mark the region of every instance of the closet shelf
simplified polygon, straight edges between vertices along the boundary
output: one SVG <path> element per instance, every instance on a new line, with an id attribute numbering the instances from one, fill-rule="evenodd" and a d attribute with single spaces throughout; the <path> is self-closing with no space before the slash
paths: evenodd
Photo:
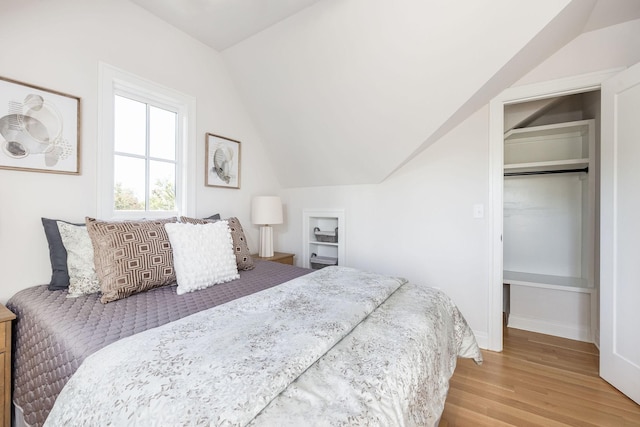
<path id="1" fill-rule="evenodd" d="M 561 276 L 537 274 L 504 270 L 503 273 L 503 283 L 508 284 L 558 290 L 571 292 L 588 293 L 593 293 L 593 288 L 588 287 L 588 280 L 584 278 Z"/>
<path id="2" fill-rule="evenodd" d="M 589 120 L 577 120 L 579 121 L 565 122 L 532 127 L 516 128 L 512 129 L 505 133 L 504 141 L 514 141 L 535 139 L 548 138 L 556 139 L 560 135 L 569 137 L 574 136 L 581 136 L 585 134 L 589 131 Z"/>
<path id="3" fill-rule="evenodd" d="M 589 158 L 582 158 L 578 159 L 558 160 L 551 161 L 537 162 L 506 164 L 504 164 L 504 173 L 538 172 L 552 171 L 557 170 L 574 169 L 578 172 L 585 168 L 588 168 L 589 164 Z"/>

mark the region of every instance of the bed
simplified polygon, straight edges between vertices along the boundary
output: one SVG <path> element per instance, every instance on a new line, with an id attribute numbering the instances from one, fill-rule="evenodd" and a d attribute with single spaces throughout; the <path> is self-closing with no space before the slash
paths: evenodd
<path id="1" fill-rule="evenodd" d="M 254 269 L 240 270 L 238 279 L 179 295 L 175 285 L 155 287 L 105 304 L 97 293 L 68 298 L 68 290 L 50 290 L 45 284 L 19 291 L 6 305 L 18 316 L 14 325 L 13 399 L 17 420 L 29 425 L 318 425 L 437 425 L 458 356 L 482 360 L 473 334 L 455 305 L 443 292 L 395 278 L 338 266 L 315 271 L 256 259 Z"/>
<path id="2" fill-rule="evenodd" d="M 24 419 L 29 425 L 43 425 L 63 387 L 90 354 L 119 340 L 191 315 L 307 274 L 308 270 L 276 263 L 256 261 L 256 269 L 242 272 L 239 280 L 218 285 L 198 292 L 177 296 L 174 287 L 162 287 L 105 305 L 94 295 L 70 299 L 65 298 L 65 291 L 49 292 L 45 286 L 33 287 L 20 292 L 11 299 L 8 305 L 18 315 L 15 328 L 14 403 L 23 413 Z M 425 425 L 435 425 L 443 408 L 447 382 L 453 372 L 456 356 L 470 357 L 480 361 L 481 357 L 471 333 L 459 312 L 445 295 L 434 289 L 417 287 L 430 301 L 424 309 L 431 310 L 432 323 L 423 332 L 436 342 L 431 351 L 417 350 L 418 359 L 428 356 L 433 359 L 422 367 L 431 377 L 431 384 L 423 384 L 424 396 L 438 395 L 437 401 L 421 404 L 432 409 L 423 414 Z M 322 374 L 311 369 L 297 379 L 289 389 L 285 387 L 260 415 L 251 421 L 255 425 L 272 425 L 274 419 L 279 426 L 285 420 L 296 426 L 295 420 L 309 422 L 308 411 L 321 411 L 316 413 L 318 424 L 323 420 L 322 411 L 327 409 L 345 416 L 343 425 L 354 423 L 353 415 L 312 399 L 292 404 L 300 393 L 313 396 L 304 381 L 314 382 L 313 376 Z M 359 336 L 351 332 L 341 339 L 343 346 L 335 345 L 320 357 L 321 363 L 312 364 L 315 368 L 337 364 L 336 360 L 349 360 L 349 348 L 369 332 L 365 331 Z M 374 420 L 403 420 L 404 414 L 379 412 L 373 414 Z M 378 348 L 389 350 L 397 340 L 389 334 L 390 343 L 378 341 L 379 347 L 369 342 L 366 347 L 372 351 Z M 413 284 L 404 284 L 400 288 L 415 299 Z M 339 380 L 345 377 L 346 364 L 332 374 Z M 331 403 L 332 394 L 328 383 L 320 386 L 325 388 L 327 403 Z M 392 318 L 401 324 L 407 320 L 397 313 Z M 388 365 L 389 354 L 378 353 Z M 367 412 L 356 402 L 355 406 L 363 415 Z M 313 274 L 327 272 L 334 268 L 343 275 L 337 266 Z M 368 361 L 369 368 L 378 362 Z M 414 403 L 421 401 L 419 396 L 414 398 Z M 291 407 L 298 408 L 293 414 Z M 405 313 L 409 318 L 415 314 Z M 87 423 L 79 420 L 76 424 Z"/>

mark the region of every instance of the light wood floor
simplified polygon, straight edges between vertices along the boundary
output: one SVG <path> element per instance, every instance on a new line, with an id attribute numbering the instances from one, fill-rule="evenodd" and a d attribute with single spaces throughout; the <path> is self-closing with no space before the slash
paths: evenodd
<path id="1" fill-rule="evenodd" d="M 514 329 L 506 328 L 503 353 L 483 351 L 484 363 L 480 366 L 467 359 L 460 359 L 451 383 L 440 427 L 461 426 L 609 426 L 613 427 L 640 426 L 640 407 L 598 376 L 599 357 L 597 348 L 591 344 Z"/>

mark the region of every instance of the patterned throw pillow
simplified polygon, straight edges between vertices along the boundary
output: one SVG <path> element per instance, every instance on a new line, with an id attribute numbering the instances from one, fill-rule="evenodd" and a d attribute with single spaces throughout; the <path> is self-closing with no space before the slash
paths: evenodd
<path id="1" fill-rule="evenodd" d="M 171 243 L 178 286 L 177 291 L 178 295 L 209 287 L 213 285 L 234 280 L 239 278 L 233 247 L 231 232 L 226 221 L 219 221 L 215 223 L 200 224 L 178 223 L 165 224 L 165 228 Z"/>
<path id="2" fill-rule="evenodd" d="M 52 274 L 48 288 L 50 291 L 68 289 L 69 285 L 69 277 L 67 263 L 67 253 L 61 238 L 58 226 L 58 219 L 41 218 L 46 238 L 48 243 Z M 79 224 L 71 223 L 67 221 L 61 221 L 70 224 L 85 227 L 84 223 Z"/>
<path id="3" fill-rule="evenodd" d="M 176 218 L 155 220 L 111 222 L 97 220 L 92 218 L 86 218 L 87 229 L 93 243 L 95 267 L 99 279 L 102 293 L 101 302 L 106 303 L 157 287 L 173 284 L 176 280 L 173 262 L 172 250 L 164 224 L 176 222 Z"/>
<path id="4" fill-rule="evenodd" d="M 80 226 L 71 224 L 61 221 L 57 221 L 57 224 L 62 242 L 66 250 L 67 265 L 67 269 L 69 277 L 68 297 L 75 297 L 100 292 L 100 284 L 94 266 L 94 253 L 91 240 L 85 226 Z"/>
<path id="5" fill-rule="evenodd" d="M 254 262 L 251 256 L 243 229 L 239 220 L 235 217 L 226 218 L 232 236 L 234 253 L 235 255 L 238 270 L 250 270 L 254 268 Z M 202 224 L 215 222 L 218 220 L 192 218 L 183 216 L 179 218 L 181 223 Z"/>

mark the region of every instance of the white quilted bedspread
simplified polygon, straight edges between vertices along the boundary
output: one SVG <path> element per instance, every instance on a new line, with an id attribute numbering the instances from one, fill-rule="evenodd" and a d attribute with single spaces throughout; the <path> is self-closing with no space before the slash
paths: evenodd
<path id="1" fill-rule="evenodd" d="M 142 425 L 291 426 L 310 425 L 434 425 L 440 415 L 457 355 L 482 360 L 473 335 L 455 306 L 444 294 L 429 288 L 408 284 L 403 280 L 340 267 L 329 267 L 263 291 L 118 341 L 89 356 L 61 392 L 45 425 Z"/>

